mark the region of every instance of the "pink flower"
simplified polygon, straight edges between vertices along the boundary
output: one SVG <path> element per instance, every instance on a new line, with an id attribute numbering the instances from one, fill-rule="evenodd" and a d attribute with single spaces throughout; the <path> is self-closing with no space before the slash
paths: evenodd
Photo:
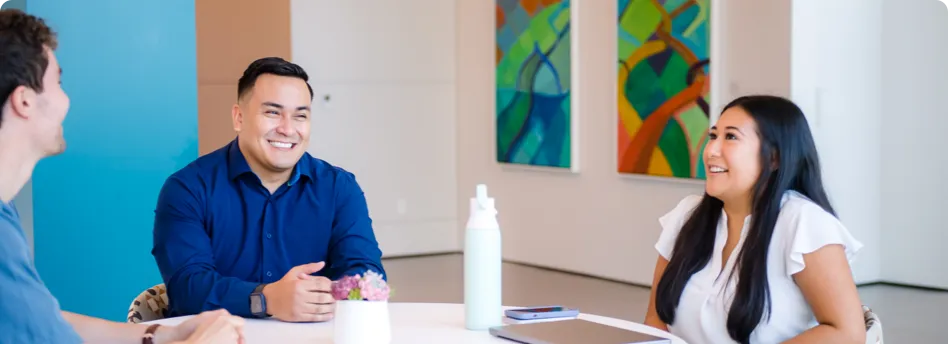
<path id="1" fill-rule="evenodd" d="M 338 280 L 333 282 L 331 292 L 335 300 L 383 301 L 387 301 L 391 294 L 391 290 L 384 279 L 382 275 L 372 271 L 367 271 L 364 276 L 357 275 L 351 276 L 345 276 Z"/>
<path id="2" fill-rule="evenodd" d="M 360 279 L 361 279 L 359 275 L 352 276 L 345 276 L 339 280 L 332 282 L 332 294 L 335 300 L 348 300 L 351 290 L 359 288 Z"/>
<path id="3" fill-rule="evenodd" d="M 380 274 L 371 271 L 367 271 L 364 278 L 360 282 L 361 295 L 365 300 L 372 301 L 384 301 L 388 300 L 390 292 L 390 288 Z"/>

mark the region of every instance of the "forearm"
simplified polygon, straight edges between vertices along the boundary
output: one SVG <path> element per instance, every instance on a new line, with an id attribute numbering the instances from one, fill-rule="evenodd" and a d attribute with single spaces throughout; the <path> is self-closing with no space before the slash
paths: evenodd
<path id="1" fill-rule="evenodd" d="M 667 324 L 665 324 L 657 315 L 653 315 L 649 314 L 651 315 L 647 315 L 645 321 L 645 325 L 662 330 L 668 332 L 668 329 Z"/>
<path id="2" fill-rule="evenodd" d="M 383 276 L 387 281 L 387 277 L 381 263 L 359 256 L 353 256 L 351 257 L 342 258 L 345 263 L 346 268 L 342 271 L 342 275 L 353 275 L 358 274 L 363 275 L 365 272 L 370 270 L 383 275 Z"/>
<path id="3" fill-rule="evenodd" d="M 245 317 L 253 316 L 250 310 L 250 295 L 258 283 L 249 282 L 236 278 L 223 276 L 215 271 L 196 271 L 188 273 L 182 273 L 180 277 L 172 278 L 168 286 L 169 298 L 173 300 L 175 309 L 186 314 L 197 314 L 201 312 L 215 310 L 223 308 L 234 315 Z"/>
<path id="4" fill-rule="evenodd" d="M 844 344 L 848 343 L 855 344 L 865 344 L 865 331 L 845 331 L 830 325 L 824 324 L 820 324 L 783 343 L 786 344 L 814 344 L 825 343 Z"/>
<path id="5" fill-rule="evenodd" d="M 119 344 L 125 343 L 134 344 L 141 343 L 144 333 L 149 325 L 122 323 L 114 322 L 86 316 L 64 311 L 61 312 L 63 316 L 80 336 L 84 342 L 90 343 Z M 154 340 L 155 343 L 168 343 L 179 339 L 171 337 L 170 327 L 159 329 Z"/>
<path id="6" fill-rule="evenodd" d="M 374 239 L 371 228 L 367 226 L 354 226 L 348 230 L 349 235 L 344 236 L 344 239 L 335 242 L 331 247 L 331 255 L 328 264 L 337 267 L 329 270 L 325 277 L 332 279 L 338 279 L 344 276 L 359 274 L 363 276 L 366 271 L 370 270 L 382 275 L 387 280 L 387 275 L 381 263 L 381 252 L 376 241 Z"/>
<path id="7" fill-rule="evenodd" d="M 190 315 L 223 308 L 234 315 L 249 316 L 249 296 L 256 285 L 233 277 L 226 277 L 217 272 L 215 264 L 215 253 L 207 230 L 204 225 L 207 200 L 198 196 L 203 193 L 203 187 L 173 176 L 166 181 L 161 190 L 155 212 L 152 253 L 167 289 L 173 311 L 179 315 Z"/>
<path id="8" fill-rule="evenodd" d="M 348 234 L 341 240 L 333 240 L 330 247 L 331 252 L 326 266 L 334 266 L 326 271 L 325 277 L 335 280 L 343 277 L 357 274 L 362 275 L 367 271 L 370 270 L 382 275 L 387 280 L 387 276 L 381 262 L 381 253 L 376 242 L 372 239 L 371 228 L 355 228 L 347 229 Z"/>

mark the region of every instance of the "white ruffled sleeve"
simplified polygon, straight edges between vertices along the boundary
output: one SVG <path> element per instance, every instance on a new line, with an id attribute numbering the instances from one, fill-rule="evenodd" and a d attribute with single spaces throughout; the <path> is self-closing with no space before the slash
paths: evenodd
<path id="1" fill-rule="evenodd" d="M 863 247 L 862 243 L 855 239 L 838 219 L 814 203 L 805 202 L 794 206 L 793 212 L 786 223 L 791 228 L 784 228 L 789 232 L 789 242 L 786 247 L 789 256 L 786 261 L 787 276 L 791 276 L 805 269 L 804 254 L 812 253 L 825 246 L 838 243 L 844 247 L 846 257 L 851 266 L 858 251 Z"/>
<path id="2" fill-rule="evenodd" d="M 703 196 L 691 195 L 680 201 L 676 207 L 658 219 L 662 227 L 662 231 L 657 242 L 654 247 L 666 260 L 670 260 L 675 243 L 682 226 L 700 202 Z"/>

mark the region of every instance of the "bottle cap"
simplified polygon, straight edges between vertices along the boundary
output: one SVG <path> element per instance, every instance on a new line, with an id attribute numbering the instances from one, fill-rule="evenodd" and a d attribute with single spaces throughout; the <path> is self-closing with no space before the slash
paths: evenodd
<path id="1" fill-rule="evenodd" d="M 484 184 L 478 184 L 476 187 L 476 192 L 475 197 L 471 199 L 472 212 L 477 211 L 481 211 L 485 210 L 491 212 L 495 212 L 494 205 L 494 199 L 488 196 L 487 186 Z"/>
<path id="2" fill-rule="evenodd" d="M 484 184 L 478 184 L 476 188 L 476 197 L 480 200 L 482 200 L 488 198 L 487 195 L 487 186 Z"/>

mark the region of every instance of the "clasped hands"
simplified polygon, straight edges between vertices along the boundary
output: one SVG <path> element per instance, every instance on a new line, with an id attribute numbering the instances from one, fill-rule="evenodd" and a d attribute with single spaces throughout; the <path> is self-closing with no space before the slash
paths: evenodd
<path id="1" fill-rule="evenodd" d="M 289 322 L 323 322 L 333 319 L 335 308 L 335 300 L 332 294 L 332 281 L 326 277 L 310 275 L 323 269 L 325 265 L 324 261 L 297 266 L 288 271 L 285 276 L 278 281 L 265 286 L 262 291 L 266 300 L 268 314 L 279 320 Z"/>
<path id="2" fill-rule="evenodd" d="M 268 314 L 279 320 L 289 322 L 322 322 L 333 319 L 335 307 L 335 300 L 331 293 L 332 281 L 325 277 L 310 275 L 319 271 L 325 266 L 324 262 L 295 266 L 279 281 L 266 285 L 263 290 L 267 305 Z M 156 334 L 155 343 L 189 344 L 194 343 L 243 343 L 245 339 L 243 333 L 244 319 L 232 315 L 224 309 L 204 312 L 177 326 L 160 327 Z"/>

